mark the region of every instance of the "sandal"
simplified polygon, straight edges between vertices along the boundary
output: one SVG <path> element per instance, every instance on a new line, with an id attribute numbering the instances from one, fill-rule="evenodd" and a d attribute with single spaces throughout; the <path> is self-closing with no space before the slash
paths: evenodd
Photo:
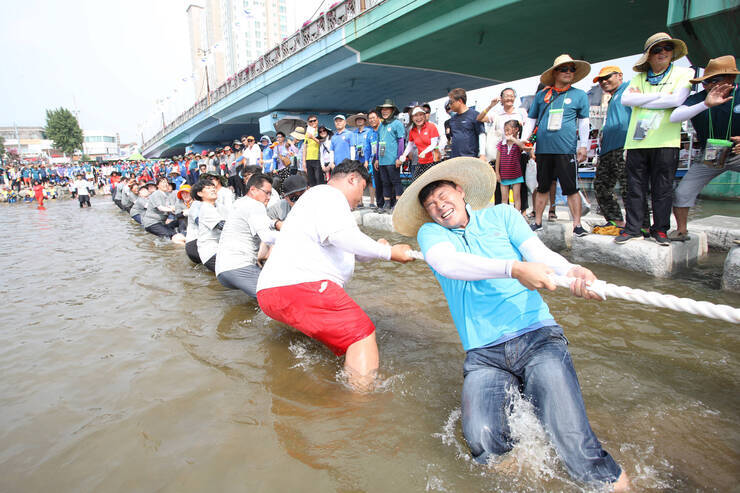
<path id="1" fill-rule="evenodd" d="M 549 211 L 548 217 L 548 221 L 550 222 L 554 222 L 557 220 L 557 216 L 555 210 L 556 209 L 551 208 Z"/>

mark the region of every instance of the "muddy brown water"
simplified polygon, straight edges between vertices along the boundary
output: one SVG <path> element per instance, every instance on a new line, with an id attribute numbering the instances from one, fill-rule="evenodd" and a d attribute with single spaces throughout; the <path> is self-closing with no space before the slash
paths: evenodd
<path id="1" fill-rule="evenodd" d="M 372 394 L 354 395 L 339 378 L 342 363 L 326 349 L 289 328 L 266 318 L 244 294 L 223 289 L 211 274 L 191 264 L 182 249 L 153 238 L 127 219 L 107 198 L 93 198 L 93 209 L 80 210 L 74 201 L 50 201 L 44 213 L 27 204 L 0 205 L 0 295 L 0 492 L 215 491 L 387 492 L 426 491 L 470 492 L 581 491 L 589 489 L 569 480 L 523 400 L 511 420 L 520 440 L 509 468 L 481 466 L 470 461 L 460 428 L 459 414 L 463 353 L 440 289 L 427 267 L 419 261 L 405 266 L 388 263 L 359 264 L 348 290 L 376 323 L 381 354 L 380 388 Z M 544 296 L 568 337 L 594 431 L 643 491 L 733 491 L 740 481 L 740 326 L 615 300 L 599 303 L 578 301 L 561 290 Z M 740 296 L 718 291 L 723 255 L 715 254 L 696 268 L 664 281 L 602 265 L 589 265 L 599 276 L 612 282 L 740 307 Z"/>

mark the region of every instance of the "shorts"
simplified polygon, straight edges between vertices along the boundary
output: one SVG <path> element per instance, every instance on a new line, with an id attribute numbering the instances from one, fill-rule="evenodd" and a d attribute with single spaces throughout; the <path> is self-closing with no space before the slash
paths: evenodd
<path id="1" fill-rule="evenodd" d="M 264 289 L 257 292 L 257 299 L 262 310 L 269 317 L 291 326 L 326 345 L 335 355 L 340 356 L 346 353 L 348 347 L 372 334 L 375 330 L 375 326 L 367 315 L 339 285 L 331 281 L 325 280 Z"/>
<path id="2" fill-rule="evenodd" d="M 678 185 L 674 192 L 673 207 L 694 207 L 696 199 L 703 189 L 711 180 L 727 171 L 731 171 L 740 172 L 740 155 L 730 155 L 725 166 L 721 168 L 716 168 L 706 165 L 701 162 L 693 163 Z"/>
<path id="3" fill-rule="evenodd" d="M 217 275 L 217 280 L 225 287 L 229 289 L 237 289 L 241 290 L 252 298 L 256 298 L 256 288 L 261 269 L 258 265 L 249 265 L 240 268 L 224 271 Z"/>
<path id="4" fill-rule="evenodd" d="M 572 195 L 578 192 L 576 177 L 577 164 L 574 155 L 564 154 L 537 154 L 536 158 L 537 168 L 537 178 L 538 186 L 537 191 L 541 193 L 549 193 L 551 183 L 557 178 L 560 183 L 563 195 L 568 196 Z"/>

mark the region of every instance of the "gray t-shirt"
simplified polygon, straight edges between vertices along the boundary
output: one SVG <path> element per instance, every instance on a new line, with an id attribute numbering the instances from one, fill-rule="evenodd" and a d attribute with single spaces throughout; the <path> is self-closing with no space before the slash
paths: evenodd
<path id="1" fill-rule="evenodd" d="M 146 211 L 142 218 L 142 224 L 145 228 L 153 225 L 157 223 L 164 223 L 168 216 L 169 212 L 163 212 L 157 208 L 161 206 L 166 208 L 167 204 L 167 194 L 166 194 L 160 190 L 156 190 L 149 198 L 149 200 Z"/>
<path id="2" fill-rule="evenodd" d="M 130 217 L 133 217 L 138 214 L 141 216 L 146 212 L 148 202 L 148 198 L 142 197 L 138 197 L 130 210 Z"/>
<path id="3" fill-rule="evenodd" d="M 267 208 L 267 216 L 271 219 L 275 220 L 284 221 L 291 209 L 290 205 L 286 199 L 283 199 L 278 202 L 274 204 Z"/>

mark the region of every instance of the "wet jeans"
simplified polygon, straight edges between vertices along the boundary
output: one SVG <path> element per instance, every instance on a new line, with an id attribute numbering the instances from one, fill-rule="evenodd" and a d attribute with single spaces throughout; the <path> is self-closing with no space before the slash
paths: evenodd
<path id="1" fill-rule="evenodd" d="M 462 397 L 462 423 L 464 435 L 474 457 L 479 463 L 485 463 L 491 454 L 500 455 L 512 449 L 507 415 L 511 406 L 506 390 L 510 387 L 518 388 L 533 405 L 538 417 L 570 474 L 576 479 L 586 482 L 615 482 L 622 471 L 614 460 L 602 447 L 589 425 L 578 381 L 562 330 L 558 325 L 533 330 L 501 344 L 468 351 L 464 365 L 464 379 Z"/>

